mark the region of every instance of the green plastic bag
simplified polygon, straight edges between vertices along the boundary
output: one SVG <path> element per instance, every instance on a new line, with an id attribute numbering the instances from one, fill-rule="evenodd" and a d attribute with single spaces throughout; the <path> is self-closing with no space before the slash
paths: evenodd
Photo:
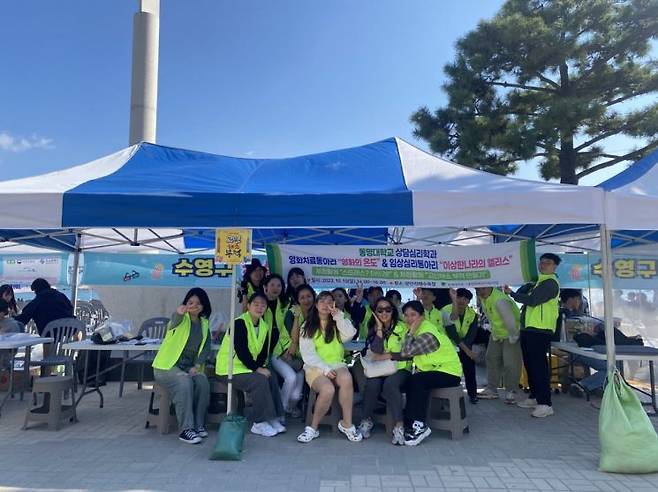
<path id="1" fill-rule="evenodd" d="M 231 413 L 226 416 L 221 423 L 219 428 L 217 440 L 215 447 L 209 459 L 212 460 L 221 460 L 240 461 L 247 424 L 246 418 L 237 414 Z"/>
<path id="2" fill-rule="evenodd" d="M 601 455 L 598 469 L 605 472 L 626 473 L 647 473 L 658 472 L 658 436 L 640 401 L 632 388 L 631 389 L 618 372 L 608 374 L 608 376 L 599 416 L 599 436 L 601 447 Z"/>

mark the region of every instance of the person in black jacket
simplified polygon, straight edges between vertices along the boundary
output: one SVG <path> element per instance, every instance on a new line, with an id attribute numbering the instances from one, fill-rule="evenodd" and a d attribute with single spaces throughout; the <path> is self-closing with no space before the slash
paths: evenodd
<path id="1" fill-rule="evenodd" d="M 37 295 L 32 301 L 25 306 L 21 314 L 14 318 L 25 325 L 31 320 L 34 320 L 39 335 L 43 334 L 44 329 L 48 323 L 54 320 L 74 317 L 74 313 L 73 306 L 67 296 L 51 287 L 48 281 L 42 278 L 36 278 L 31 285 L 31 290 Z"/>

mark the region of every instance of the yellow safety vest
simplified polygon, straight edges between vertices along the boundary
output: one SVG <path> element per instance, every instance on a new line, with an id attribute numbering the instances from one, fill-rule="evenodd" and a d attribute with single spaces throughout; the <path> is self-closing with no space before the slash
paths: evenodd
<path id="1" fill-rule="evenodd" d="M 365 314 L 359 328 L 359 332 L 358 339 L 363 341 L 366 340 L 368 333 L 368 323 L 371 318 L 373 314 L 371 307 L 367 304 Z"/>
<path id="2" fill-rule="evenodd" d="M 529 327 L 537 329 L 549 331 L 554 334 L 556 328 L 557 320 L 559 316 L 559 287 L 558 293 L 555 297 L 544 303 L 537 306 L 526 306 L 525 311 L 525 323 L 524 328 Z M 559 283 L 556 274 L 549 275 L 539 274 L 538 280 L 533 288 L 533 290 L 543 282 L 547 280 L 552 279 Z"/>
<path id="3" fill-rule="evenodd" d="M 439 348 L 435 351 L 428 354 L 417 355 L 413 357 L 413 363 L 417 371 L 422 372 L 437 371 L 460 377 L 463 375 L 461 363 L 455 348 L 449 338 L 444 334 L 431 322 L 424 320 L 418 328 L 413 336 L 418 336 L 424 333 L 430 333 L 439 341 Z"/>
<path id="4" fill-rule="evenodd" d="M 398 322 L 393 331 L 384 341 L 384 348 L 385 352 L 398 353 L 401 351 L 402 343 L 408 332 L 408 326 L 403 322 Z M 412 361 L 408 360 L 404 360 L 402 361 L 397 361 L 396 366 L 398 370 L 406 370 L 411 371 L 412 365 Z"/>
<path id="5" fill-rule="evenodd" d="M 290 335 L 285 324 L 285 319 L 287 311 L 286 307 L 277 298 L 277 303 L 275 315 L 276 323 L 279 333 L 279 340 L 274 350 L 273 355 L 277 357 L 287 350 L 290 345 L 291 341 Z M 274 327 L 272 311 L 268 306 L 264 314 L 263 318 L 269 327 Z"/>
<path id="6" fill-rule="evenodd" d="M 430 322 L 438 328 L 440 332 L 445 333 L 443 324 L 443 320 L 442 311 L 436 307 L 432 307 L 431 310 L 425 310 L 425 320 Z"/>
<path id="7" fill-rule="evenodd" d="M 462 323 L 461 317 L 450 321 L 453 321 L 460 339 L 464 339 L 466 336 L 471 323 L 475 320 L 476 314 L 475 310 L 471 307 L 467 305 L 464 315 Z M 452 313 L 452 304 L 442 307 L 442 311 L 447 313 L 449 317 Z"/>
<path id="8" fill-rule="evenodd" d="M 267 340 L 269 339 L 270 329 L 269 325 L 262 319 L 260 320 L 258 333 L 256 336 L 256 331 L 250 314 L 248 312 L 236 318 L 236 322 L 239 319 L 243 320 L 246 326 L 247 333 L 248 349 L 254 360 L 257 358 Z M 217 355 L 215 367 L 218 375 L 224 376 L 228 374 L 228 361 L 230 345 L 230 338 L 227 333 L 223 340 Z M 247 368 L 234 351 L 234 357 L 233 374 L 253 373 L 252 369 Z"/>
<path id="9" fill-rule="evenodd" d="M 191 319 L 189 314 L 185 313 L 180 324 L 172 328 L 170 322 L 165 336 L 152 364 L 152 368 L 163 370 L 170 370 L 176 363 L 179 359 L 187 343 L 190 334 L 191 326 Z M 202 341 L 198 351 L 197 356 L 201 353 L 209 333 L 208 319 L 201 316 L 202 337 Z"/>
<path id="10" fill-rule="evenodd" d="M 324 338 L 324 334 L 322 330 L 318 330 L 313 338 L 314 345 L 317 353 L 326 364 L 334 364 L 343 362 L 344 356 L 344 348 L 338 330 L 335 336 L 330 343 L 327 343 Z"/>
<path id="11" fill-rule="evenodd" d="M 520 311 L 514 300 L 499 289 L 494 288 L 491 293 L 481 304 L 484 312 L 491 325 L 491 330 L 495 339 L 500 340 L 505 339 L 509 337 L 509 333 L 504 323 L 503 319 L 500 315 L 496 306 L 500 300 L 508 302 L 512 309 L 517 327 L 519 326 L 520 316 Z"/>

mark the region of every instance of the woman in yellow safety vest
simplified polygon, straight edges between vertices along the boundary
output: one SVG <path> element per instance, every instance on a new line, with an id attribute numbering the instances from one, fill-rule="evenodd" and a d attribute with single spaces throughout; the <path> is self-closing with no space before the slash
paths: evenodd
<path id="1" fill-rule="evenodd" d="M 405 445 L 416 446 L 432 432 L 425 422 L 430 391 L 436 388 L 460 386 L 462 375 L 462 367 L 456 351 L 452 343 L 446 335 L 434 324 L 425 319 L 425 309 L 420 301 L 415 300 L 406 303 L 403 307 L 405 322 L 408 327 L 408 333 L 403 341 L 399 352 L 386 352 L 381 355 L 375 355 L 373 359 L 412 360 L 415 370 L 407 384 L 407 401 L 405 411 L 405 418 L 406 428 L 404 436 Z"/>
<path id="2" fill-rule="evenodd" d="M 202 288 L 192 288 L 186 295 L 182 303 L 172 315 L 166 334 L 152 364 L 155 381 L 168 391 L 174 404 L 180 431 L 179 440 L 194 445 L 209 435 L 204 426 L 205 416 L 209 401 L 209 382 L 202 369 L 210 352 L 210 340 L 208 322 L 211 312 L 211 305 L 207 294 Z M 161 408 L 160 411 L 168 411 Z"/>
<path id="3" fill-rule="evenodd" d="M 294 303 L 286 315 L 285 321 L 286 327 L 289 327 L 290 332 L 291 342 L 287 350 L 287 356 L 291 358 L 300 357 L 299 350 L 300 328 L 308 317 L 315 304 L 316 298 L 315 290 L 309 284 L 301 284 L 295 291 Z"/>
<path id="4" fill-rule="evenodd" d="M 349 340 L 353 337 L 355 330 L 351 323 L 345 319 L 343 312 L 337 309 L 332 295 L 328 290 L 319 294 L 313 308 L 301 328 L 300 351 L 305 365 L 306 381 L 317 396 L 314 407 L 311 425 L 306 427 L 303 433 L 298 436 L 298 442 L 307 443 L 319 436 L 318 428 L 320 421 L 330 408 L 337 388 L 339 400 L 342 411 L 342 419 L 338 423 L 338 429 L 352 442 L 362 441 L 362 437 L 352 422 L 353 388 L 352 377 L 344 362 L 344 351 L 343 342 Z"/>
<path id="5" fill-rule="evenodd" d="M 246 266 L 245 271 L 238 295 L 239 300 L 242 305 L 242 311 L 246 313 L 248 300 L 255 292 L 262 292 L 262 282 L 265 275 L 265 269 L 257 258 L 253 258 L 251 264 Z"/>
<path id="6" fill-rule="evenodd" d="M 286 431 L 280 420 L 283 416 L 277 414 L 277 407 L 275 399 L 279 397 L 278 381 L 268 368 L 269 360 L 279 338 L 279 331 L 266 323 L 263 317 L 267 308 L 267 298 L 264 293 L 257 292 L 250 297 L 247 303 L 247 312 L 238 317 L 234 323 L 233 383 L 236 389 L 246 392 L 252 403 L 250 417 L 253 422 L 251 432 L 260 436 L 270 437 Z M 230 337 L 225 335 L 217 356 L 216 365 L 216 374 L 223 377 L 228 376 Z"/>
<path id="7" fill-rule="evenodd" d="M 394 423 L 392 444 L 397 445 L 404 445 L 404 436 L 402 390 L 411 374 L 411 360 L 396 362 L 397 372 L 388 376 L 369 378 L 366 381 L 363 399 L 363 418 L 358 429 L 364 438 L 368 438 L 373 427 L 374 410 L 381 392 L 387 404 L 387 411 L 393 418 Z M 389 298 L 381 297 L 374 302 L 373 309 L 373 314 L 368 324 L 369 331 L 366 342 L 372 353 L 376 354 L 391 353 L 399 353 L 404 339 L 407 333 L 407 327 L 405 323 L 399 320 L 399 314 L 397 309 Z"/>
<path id="8" fill-rule="evenodd" d="M 278 329 L 279 333 L 279 339 L 271 359 L 271 366 L 284 380 L 281 392 L 281 401 L 283 410 L 294 418 L 301 417 L 301 410 L 297 407 L 302 395 L 304 380 L 301 360 L 293 357 L 287 352 L 292 341 L 285 321 L 288 310 L 288 301 L 285 297 L 283 278 L 277 274 L 270 274 L 263 282 L 264 291 L 268 301 L 268 307 L 264 315 L 264 319 L 270 327 Z"/>
<path id="9" fill-rule="evenodd" d="M 286 297 L 289 301 L 291 308 L 296 302 L 296 292 L 299 287 L 303 285 L 307 285 L 307 282 L 304 271 L 298 267 L 293 267 L 288 271 L 286 284 L 287 286 Z"/>

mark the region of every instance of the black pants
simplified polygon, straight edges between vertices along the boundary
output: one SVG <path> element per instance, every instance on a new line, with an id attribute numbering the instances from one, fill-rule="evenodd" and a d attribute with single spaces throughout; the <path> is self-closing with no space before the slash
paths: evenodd
<path id="1" fill-rule="evenodd" d="M 417 372 L 410 377 L 407 383 L 407 399 L 405 411 L 405 424 L 409 426 L 415 421 L 425 422 L 429 398 L 429 394 L 432 389 L 458 386 L 462 383 L 460 377 L 445 373 L 436 371 L 428 372 Z"/>
<path id="2" fill-rule="evenodd" d="M 521 344 L 523 356 L 523 362 L 527 373 L 530 390 L 530 398 L 535 398 L 538 404 L 551 406 L 550 373 L 548 355 L 553 334 L 547 331 L 545 332 L 521 330 Z"/>
<path id="3" fill-rule="evenodd" d="M 469 397 L 477 396 L 477 386 L 475 362 L 462 351 L 460 351 L 458 355 L 462 365 L 467 392 Z M 479 344 L 488 345 L 490 333 L 479 327 L 473 343 L 468 347 L 472 349 L 472 345 Z"/>

